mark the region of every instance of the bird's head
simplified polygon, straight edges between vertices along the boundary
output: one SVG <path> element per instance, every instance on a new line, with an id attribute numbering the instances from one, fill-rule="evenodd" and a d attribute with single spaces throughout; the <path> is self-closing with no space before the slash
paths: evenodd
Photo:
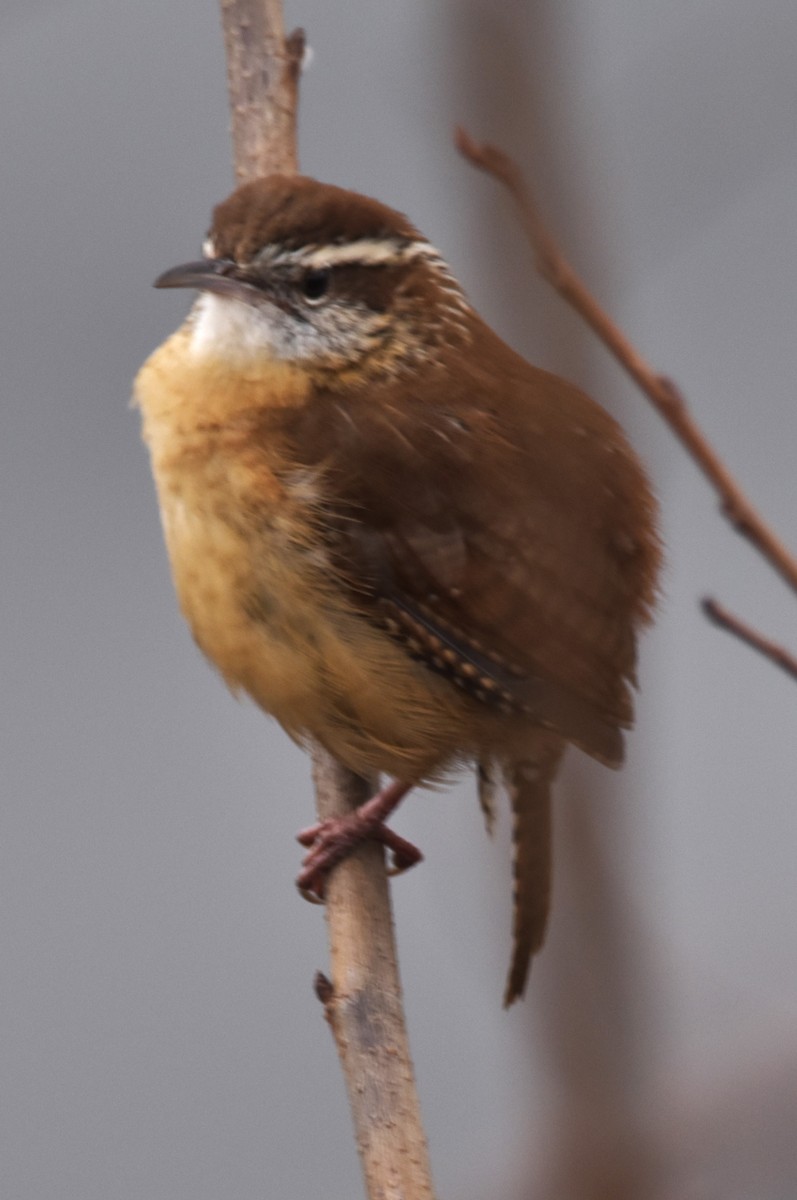
<path id="1" fill-rule="evenodd" d="M 300 176 L 272 175 L 243 185 L 215 209 L 202 260 L 177 266 L 160 276 L 154 286 L 194 288 L 201 293 L 192 317 L 191 343 L 195 353 L 243 361 L 277 360 L 297 366 L 333 384 L 335 378 L 392 374 L 438 357 L 439 349 L 467 336 L 468 305 L 461 289 L 438 252 L 400 213 L 364 196 Z"/>

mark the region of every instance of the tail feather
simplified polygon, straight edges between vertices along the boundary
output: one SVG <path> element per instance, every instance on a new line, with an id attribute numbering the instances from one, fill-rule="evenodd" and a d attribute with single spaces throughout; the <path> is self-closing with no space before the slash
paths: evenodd
<path id="1" fill-rule="evenodd" d="M 500 789 L 500 774 L 496 770 L 496 764 L 491 760 L 483 760 L 477 764 L 477 774 L 478 796 L 480 806 L 488 835 L 492 836 L 494 831 L 496 816 L 496 794 Z"/>
<path id="2" fill-rule="evenodd" d="M 513 939 L 511 961 L 504 998 L 504 1006 L 508 1007 L 525 992 L 532 956 L 541 948 L 546 932 L 551 890 L 552 827 L 550 790 L 564 749 L 562 739 L 550 737 L 535 756 L 507 763 L 503 769 L 512 812 L 513 886 Z"/>

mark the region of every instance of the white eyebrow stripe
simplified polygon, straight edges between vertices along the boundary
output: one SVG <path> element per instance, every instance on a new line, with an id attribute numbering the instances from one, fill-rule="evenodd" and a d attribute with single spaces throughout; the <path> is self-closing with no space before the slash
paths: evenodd
<path id="1" fill-rule="evenodd" d="M 395 263 L 405 263 L 419 257 L 440 258 L 439 253 L 427 242 L 418 240 L 409 242 L 394 238 L 364 238 L 344 244 L 310 247 L 290 255 L 296 262 L 309 269 L 322 270 L 345 265 L 377 266 Z"/>

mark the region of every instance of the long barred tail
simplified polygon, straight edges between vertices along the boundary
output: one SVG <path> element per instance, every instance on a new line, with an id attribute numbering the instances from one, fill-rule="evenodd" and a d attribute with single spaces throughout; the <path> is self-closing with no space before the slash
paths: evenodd
<path id="1" fill-rule="evenodd" d="M 545 935 L 550 904 L 552 844 L 551 785 L 563 753 L 564 743 L 553 735 L 540 732 L 539 743 L 533 756 L 505 764 L 504 775 L 512 812 L 513 888 L 513 939 L 511 959 L 503 1005 L 507 1007 L 524 994 L 532 956 L 541 948 Z"/>

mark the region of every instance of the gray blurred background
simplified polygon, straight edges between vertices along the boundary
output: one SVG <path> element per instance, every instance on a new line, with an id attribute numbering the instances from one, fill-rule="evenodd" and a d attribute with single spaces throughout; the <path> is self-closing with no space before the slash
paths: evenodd
<path id="1" fill-rule="evenodd" d="M 289 1 L 287 23 L 305 25 L 316 56 L 302 86 L 302 169 L 402 207 L 446 254 L 486 318 L 533 360 L 578 381 L 620 415 L 656 477 L 669 556 L 658 625 L 642 647 L 640 715 L 624 773 L 614 776 L 572 755 L 559 795 L 557 895 L 549 945 L 533 971 L 530 1000 L 506 1014 L 499 1005 L 510 937 L 506 821 L 492 844 L 484 837 L 471 784 L 407 802 L 396 828 L 423 845 L 427 861 L 393 888 L 409 1021 L 439 1193 L 454 1200 L 788 1199 L 796 1195 L 797 1004 L 795 683 L 703 620 L 696 601 L 710 591 L 773 635 L 797 646 L 796 601 L 720 520 L 711 494 L 673 439 L 558 299 L 536 280 L 510 208 L 493 183 L 460 162 L 450 143 L 455 121 L 510 148 L 533 174 L 546 210 L 578 267 L 651 360 L 682 383 L 717 447 L 786 540 L 794 540 L 797 347 L 797 9 L 792 0 L 437 0 Z M 182 318 L 188 298 L 150 290 L 158 272 L 197 253 L 212 207 L 232 186 L 222 40 L 213 0 L 5 0 L 0 15 L 0 308 L 2 592 L 2 1095 L 0 1195 L 12 1200 L 241 1200 L 362 1194 L 337 1060 L 310 981 L 327 959 L 322 915 L 295 894 L 296 831 L 313 813 L 308 762 L 275 725 L 229 696 L 194 648 L 173 601 L 149 471 L 128 397 L 136 367 Z"/>

